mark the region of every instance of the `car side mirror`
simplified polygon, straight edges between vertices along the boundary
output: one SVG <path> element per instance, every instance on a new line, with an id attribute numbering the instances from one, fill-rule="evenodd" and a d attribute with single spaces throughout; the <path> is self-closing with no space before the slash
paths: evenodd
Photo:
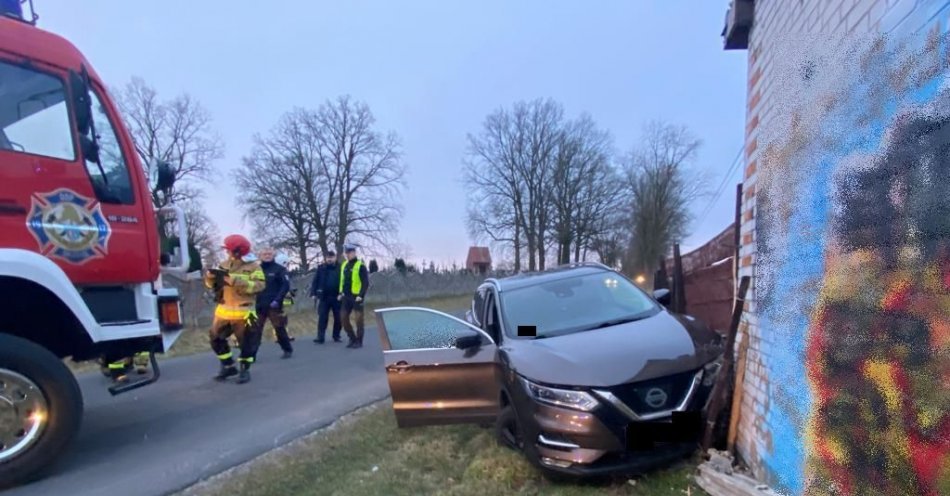
<path id="1" fill-rule="evenodd" d="M 455 341 L 455 347 L 459 349 L 468 349 L 475 348 L 481 346 L 481 335 L 476 334 L 458 337 Z"/>
<path id="2" fill-rule="evenodd" d="M 665 288 L 654 290 L 653 297 L 661 304 L 665 306 L 670 305 L 671 301 L 671 292 Z"/>

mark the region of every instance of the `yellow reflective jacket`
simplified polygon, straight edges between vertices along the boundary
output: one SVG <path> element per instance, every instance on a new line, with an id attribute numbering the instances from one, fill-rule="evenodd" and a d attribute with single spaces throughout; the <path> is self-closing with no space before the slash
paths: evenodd
<path id="1" fill-rule="evenodd" d="M 228 259 L 220 264 L 218 268 L 227 272 L 231 279 L 231 284 L 223 287 L 222 298 L 215 311 L 215 317 L 227 320 L 244 320 L 253 313 L 257 293 L 263 290 L 265 286 L 265 275 L 258 261 L 246 262 L 240 259 Z M 204 283 L 207 288 L 212 289 L 214 284 L 214 276 L 209 270 L 204 277 Z"/>

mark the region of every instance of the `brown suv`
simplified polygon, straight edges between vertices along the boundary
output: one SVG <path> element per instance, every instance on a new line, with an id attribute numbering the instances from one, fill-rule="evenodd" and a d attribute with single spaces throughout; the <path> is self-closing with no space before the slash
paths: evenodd
<path id="1" fill-rule="evenodd" d="M 381 309 L 376 312 L 396 418 L 400 427 L 452 423 L 494 423 L 499 441 L 524 452 L 528 459 L 547 471 L 579 475 L 641 471 L 690 453 L 695 449 L 702 417 L 721 360 L 722 346 L 720 336 L 692 317 L 671 314 L 663 307 L 670 293 L 662 289 L 650 297 L 622 275 L 600 264 L 582 264 L 488 281 L 478 288 L 465 320 L 429 309 L 404 307 Z"/>

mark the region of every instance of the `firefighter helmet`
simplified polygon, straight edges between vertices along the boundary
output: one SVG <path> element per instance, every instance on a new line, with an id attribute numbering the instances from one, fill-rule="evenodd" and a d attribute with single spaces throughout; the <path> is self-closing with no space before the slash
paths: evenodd
<path id="1" fill-rule="evenodd" d="M 242 257 L 250 253 L 251 249 L 251 242 L 241 235 L 234 234 L 227 236 L 224 240 L 224 248 L 230 253 L 237 257 Z"/>

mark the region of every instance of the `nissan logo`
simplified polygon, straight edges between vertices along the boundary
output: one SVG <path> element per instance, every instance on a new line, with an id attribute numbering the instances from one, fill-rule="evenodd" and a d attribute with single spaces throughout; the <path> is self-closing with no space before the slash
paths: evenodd
<path id="1" fill-rule="evenodd" d="M 666 404 L 667 399 L 667 395 L 662 389 L 658 388 L 650 388 L 646 393 L 644 397 L 645 402 L 652 408 L 657 408 L 661 407 Z"/>

